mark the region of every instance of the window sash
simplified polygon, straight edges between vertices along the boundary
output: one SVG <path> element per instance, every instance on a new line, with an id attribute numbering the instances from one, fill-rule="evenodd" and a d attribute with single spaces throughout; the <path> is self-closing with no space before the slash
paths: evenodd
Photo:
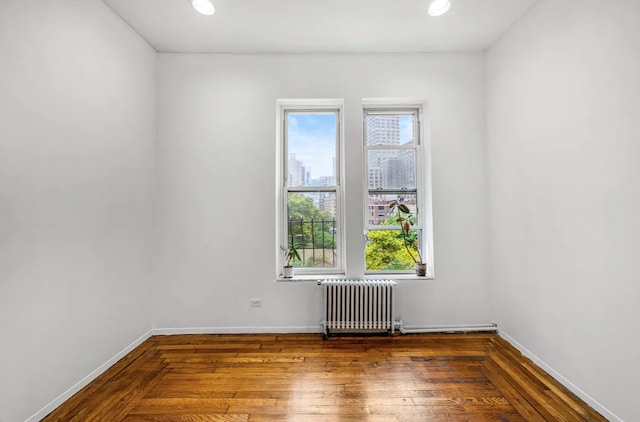
<path id="1" fill-rule="evenodd" d="M 374 149 L 400 149 L 405 148 L 410 149 L 420 145 L 421 132 L 420 131 L 420 109 L 415 107 L 409 108 L 397 108 L 393 107 L 385 108 L 380 108 L 368 106 L 365 105 L 363 123 L 364 144 L 365 148 Z M 400 144 L 396 145 L 377 144 L 371 145 L 367 144 L 368 136 L 368 132 L 367 119 L 370 115 L 372 117 L 381 116 L 412 116 L 413 128 L 413 133 L 414 137 L 411 143 Z"/>
<path id="2" fill-rule="evenodd" d="M 333 187 L 334 189 L 341 184 L 340 166 L 337 164 L 340 163 L 341 115 L 341 110 L 334 108 L 303 108 L 287 107 L 283 112 L 283 150 L 284 154 L 283 161 L 283 172 L 282 179 L 284 186 L 288 186 L 289 172 L 289 135 L 288 131 L 289 123 L 289 114 L 334 114 L 336 119 L 335 159 L 335 174 L 333 175 L 335 179 L 335 184 L 327 187 Z M 295 188 L 305 188 L 308 186 L 295 186 Z"/>
<path id="3" fill-rule="evenodd" d="M 288 201 L 289 193 L 312 193 L 319 192 L 334 193 L 336 198 L 335 229 L 335 267 L 296 267 L 295 274 L 340 274 L 344 273 L 343 268 L 343 260 L 342 255 L 343 245 L 342 243 L 343 235 L 340 216 L 341 202 L 340 188 L 336 187 L 332 188 L 322 187 L 319 189 L 312 187 L 305 188 L 295 187 L 285 187 L 283 198 L 284 202 L 283 229 L 284 234 L 283 241 L 283 246 L 289 238 Z M 321 249 L 319 248 L 311 248 L 314 249 Z"/>

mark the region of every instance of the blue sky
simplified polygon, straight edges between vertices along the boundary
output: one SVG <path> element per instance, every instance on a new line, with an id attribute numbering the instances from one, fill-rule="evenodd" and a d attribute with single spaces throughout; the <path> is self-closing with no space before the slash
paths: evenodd
<path id="1" fill-rule="evenodd" d="M 288 118 L 289 154 L 295 154 L 297 159 L 303 162 L 306 168 L 311 174 L 312 179 L 324 176 L 333 176 L 332 160 L 335 155 L 336 125 L 336 115 L 332 113 L 317 113 L 313 114 L 297 113 L 290 113 Z M 413 116 L 400 116 L 400 136 L 401 144 L 410 141 L 413 137 Z"/>
<path id="2" fill-rule="evenodd" d="M 289 154 L 295 154 L 297 159 L 303 162 L 306 168 L 311 174 L 311 178 L 317 178 L 321 176 L 333 176 L 332 160 L 335 156 L 336 144 L 336 118 L 335 114 L 295 114 L 291 113 L 289 117 L 288 133 L 289 137 Z"/>

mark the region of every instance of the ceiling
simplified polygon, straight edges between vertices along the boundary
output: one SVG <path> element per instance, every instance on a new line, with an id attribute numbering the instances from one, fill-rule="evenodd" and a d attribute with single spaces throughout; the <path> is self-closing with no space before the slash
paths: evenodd
<path id="1" fill-rule="evenodd" d="M 217 12 L 212 16 L 201 15 L 192 8 L 189 0 L 102 0 L 109 6 L 159 52 L 212 53 L 399 53 L 481 51 L 489 47 L 539 0 L 451 0 L 452 7 L 446 15 L 436 18 L 427 15 L 428 0 L 212 0 Z"/>

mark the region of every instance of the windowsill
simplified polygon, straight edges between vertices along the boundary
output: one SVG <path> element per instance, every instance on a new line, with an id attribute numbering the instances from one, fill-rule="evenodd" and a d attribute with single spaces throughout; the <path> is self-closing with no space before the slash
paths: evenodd
<path id="1" fill-rule="evenodd" d="M 360 278 L 353 278 L 359 280 L 382 280 L 405 281 L 417 281 L 434 280 L 435 276 L 429 275 L 420 277 L 413 274 L 368 274 Z M 306 275 L 297 275 L 292 278 L 283 278 L 282 276 L 278 276 L 275 281 L 278 282 L 313 282 L 318 283 L 324 280 L 352 278 L 344 275 L 336 274 L 325 275 L 317 274 L 310 274 Z"/>

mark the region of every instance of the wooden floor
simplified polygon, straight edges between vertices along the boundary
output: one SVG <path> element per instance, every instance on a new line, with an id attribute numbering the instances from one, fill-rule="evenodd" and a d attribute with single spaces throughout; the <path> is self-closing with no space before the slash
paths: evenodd
<path id="1" fill-rule="evenodd" d="M 152 337 L 48 416 L 43 421 L 106 421 L 110 422 L 175 421 L 382 421 L 602 421 L 606 420 L 528 360 L 506 342 L 494 334 L 436 334 L 383 337 L 338 337 L 323 341 L 321 335 L 189 335 Z"/>

